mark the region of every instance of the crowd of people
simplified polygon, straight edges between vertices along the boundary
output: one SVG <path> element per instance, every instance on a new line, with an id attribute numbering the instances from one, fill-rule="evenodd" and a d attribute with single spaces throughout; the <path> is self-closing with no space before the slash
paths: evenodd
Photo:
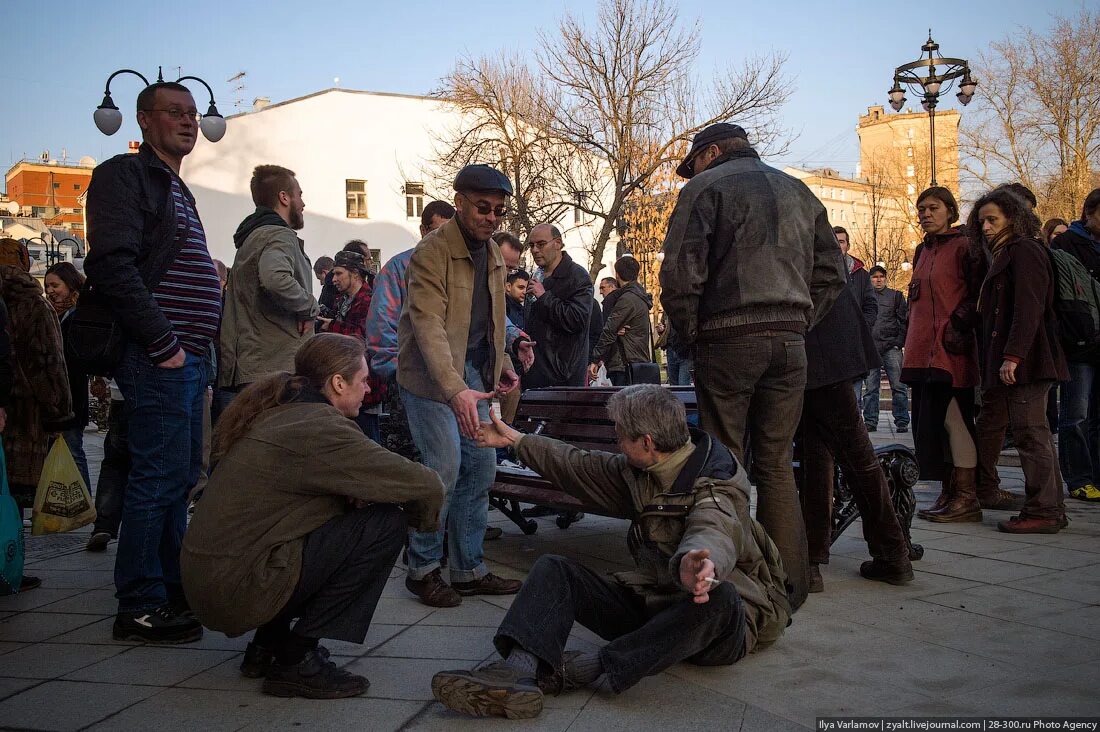
<path id="1" fill-rule="evenodd" d="M 679 661 L 726 666 L 776 641 L 809 594 L 825 590 L 821 566 L 829 562 L 835 466 L 839 466 L 860 510 L 869 559 L 859 569 L 865 579 L 899 585 L 914 580 L 908 545 L 868 433 L 878 430 L 881 374 L 889 381 L 895 430 L 912 431 L 921 480 L 941 482 L 941 495 L 918 515 L 932 523 L 981 521 L 983 510 L 1018 510 L 997 527 L 1012 533 L 1055 533 L 1066 526 L 1063 478 L 1074 498 L 1100 500 L 1100 388 L 1096 388 L 1098 332 L 1069 338 L 1057 307 L 1065 270 L 1100 277 L 1100 188 L 1088 195 L 1079 220 L 1039 222 L 1032 193 L 1016 183 L 982 194 L 962 226 L 957 201 L 945 187 L 929 187 L 916 200 L 924 239 L 914 254 L 907 295 L 888 286 L 889 271 L 851 255 L 847 236 L 803 183 L 762 162 L 743 128 L 721 122 L 698 133 L 677 172 L 683 179 L 663 247 L 659 323 L 636 259 L 626 254 L 598 284 L 564 249 L 563 233 L 552 221 L 532 227 L 524 241 L 499 229 L 509 212 L 512 181 L 489 165 L 467 165 L 454 177 L 454 202 L 432 201 L 422 212 L 419 243 L 376 268 L 363 240 L 311 262 L 302 239 L 305 199 L 295 172 L 275 164 L 255 167 L 250 186 L 255 209 L 237 227 L 231 268 L 212 260 L 194 199 L 178 172 L 196 140 L 195 102 L 184 86 L 158 81 L 138 95 L 141 148 L 98 165 L 88 191 L 88 281 L 68 262 L 49 267 L 43 292 L 22 254 L 0 260 L 0 424 L 14 493 L 32 497 L 52 435 L 61 434 L 88 482 L 82 439 L 88 419 L 88 370 L 111 372 L 91 389 L 111 406 L 89 550 L 101 551 L 117 539 L 115 639 L 155 643 L 192 643 L 208 628 L 234 635 L 255 631 L 240 668 L 270 695 L 336 698 L 362 694 L 369 682 L 336 666 L 320 639 L 362 643 L 389 573 L 403 551 L 406 589 L 427 606 L 449 609 L 476 595 L 517 595 L 493 642 L 501 660 L 478 668 L 439 672 L 431 682 L 436 699 L 462 713 L 520 718 L 539 714 L 544 698 L 605 679 L 617 693 Z M 523 582 L 492 573 L 482 545 L 501 534 L 488 526 L 488 495 L 501 452 L 573 495 L 632 520 L 627 541 L 637 569 L 606 578 L 570 559 L 542 555 Z M 607 403 L 621 452 L 592 452 L 510 427 L 521 390 L 555 386 L 583 388 L 603 380 L 618 388 Z M 996 465 L 1008 431 L 1019 452 L 1026 486 L 1023 498 L 1000 488 Z M 648 375 L 662 349 L 670 386 L 695 385 L 699 426 L 690 425 L 682 401 Z M 597 652 L 564 650 L 574 621 L 609 641 Z M 749 460 L 758 498 L 755 517 L 749 512 Z M 87 331 L 122 335 L 89 340 Z"/>

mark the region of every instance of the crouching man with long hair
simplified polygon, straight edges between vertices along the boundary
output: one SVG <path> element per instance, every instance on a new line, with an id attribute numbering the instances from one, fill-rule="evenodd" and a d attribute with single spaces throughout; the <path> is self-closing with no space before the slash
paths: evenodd
<path id="1" fill-rule="evenodd" d="M 353 422 L 367 389 L 368 372 L 363 341 L 339 334 L 321 334 L 302 344 L 295 357 L 295 374 L 279 373 L 248 386 L 222 414 L 215 434 L 214 459 L 218 462 L 184 539 L 181 564 L 184 588 L 191 608 L 206 627 L 234 636 L 256 629 L 241 666 L 243 676 L 264 677 L 263 692 L 278 696 L 338 698 L 362 694 L 370 683 L 337 667 L 318 643 L 322 637 L 362 644 L 383 589 L 410 526 L 425 530 L 436 528 L 444 490 L 437 473 L 388 451 L 369 440 Z"/>

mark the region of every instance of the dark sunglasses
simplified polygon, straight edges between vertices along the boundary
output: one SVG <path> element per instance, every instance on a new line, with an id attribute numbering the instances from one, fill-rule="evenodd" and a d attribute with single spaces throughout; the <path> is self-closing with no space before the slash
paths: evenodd
<path id="1" fill-rule="evenodd" d="M 480 215 L 487 215 L 491 213 L 498 217 L 502 217 L 508 214 L 510 210 L 508 206 L 501 204 L 494 207 L 492 204 L 483 201 L 479 202 L 475 202 L 463 194 L 460 194 L 475 207 Z"/>

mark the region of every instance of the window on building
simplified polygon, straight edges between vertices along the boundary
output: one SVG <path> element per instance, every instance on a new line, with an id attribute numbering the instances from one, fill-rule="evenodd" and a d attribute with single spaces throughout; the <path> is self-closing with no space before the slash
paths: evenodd
<path id="1" fill-rule="evenodd" d="M 52 188 L 56 190 L 56 189 L 60 189 L 61 184 L 57 182 L 53 182 L 55 183 L 52 183 Z"/>
<path id="2" fill-rule="evenodd" d="M 915 187 L 912 183 L 908 183 L 910 184 L 907 184 L 907 195 L 911 195 L 915 194 Z M 914 209 L 915 211 L 915 206 Z"/>
<path id="3" fill-rule="evenodd" d="M 913 139 L 914 135 L 914 131 L 911 127 L 906 130 L 907 138 L 909 139 Z"/>
<path id="4" fill-rule="evenodd" d="M 406 182 L 404 187 L 406 199 L 406 214 L 408 218 L 419 218 L 423 212 L 424 206 L 424 184 L 420 183 Z"/>
<path id="5" fill-rule="evenodd" d="M 72 213 L 75 214 L 81 214 L 82 212 L 82 208 L 80 207 L 73 207 L 72 209 Z"/>
<path id="6" fill-rule="evenodd" d="M 574 215 L 574 225 L 582 225 L 584 222 L 584 212 L 581 207 L 583 204 L 587 191 L 579 191 L 574 194 L 575 204 L 573 211 Z"/>
<path id="7" fill-rule="evenodd" d="M 906 177 L 913 177 L 915 174 L 915 170 L 914 165 L 908 164 L 906 169 Z"/>
<path id="8" fill-rule="evenodd" d="M 842 188 L 841 187 L 838 191 L 839 199 L 842 201 L 846 200 L 846 190 Z"/>
<path id="9" fill-rule="evenodd" d="M 47 207 L 35 206 L 31 206 L 31 217 L 43 217 L 47 215 Z"/>
<path id="10" fill-rule="evenodd" d="M 73 187 L 74 190 L 80 190 L 80 184 L 74 184 Z"/>
<path id="11" fill-rule="evenodd" d="M 367 199 L 366 185 L 368 181 L 360 180 L 346 179 L 346 191 L 347 203 L 346 214 L 347 218 L 368 218 Z"/>
<path id="12" fill-rule="evenodd" d="M 382 265 L 381 256 L 381 249 L 370 248 L 370 253 L 372 262 L 371 265 L 371 269 L 372 273 L 377 274 L 380 270 Z"/>
<path id="13" fill-rule="evenodd" d="M 913 156 L 913 148 L 908 146 L 907 151 L 907 157 L 912 158 Z"/>

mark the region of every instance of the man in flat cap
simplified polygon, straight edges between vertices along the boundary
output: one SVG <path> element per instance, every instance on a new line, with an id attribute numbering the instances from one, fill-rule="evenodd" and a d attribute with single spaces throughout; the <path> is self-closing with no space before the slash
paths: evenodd
<path id="1" fill-rule="evenodd" d="M 508 393 L 519 383 L 505 350 L 505 279 L 507 270 L 498 245 L 490 238 L 508 209 L 506 202 L 513 189 L 506 175 L 486 165 L 469 165 L 454 178 L 456 216 L 424 237 L 414 250 L 407 270 L 408 288 L 398 327 L 398 378 L 412 436 L 425 464 L 439 474 L 447 491 L 439 532 L 410 532 L 406 587 L 426 605 L 449 608 L 460 604 L 462 596 L 482 594 L 515 594 L 522 583 L 491 575 L 483 560 L 482 543 L 487 522 L 488 492 L 496 470 L 495 450 L 475 444 L 480 422 L 488 422 L 489 400 L 496 394 Z M 449 584 L 443 581 L 441 569 L 445 528 L 448 545 Z"/>
<path id="2" fill-rule="evenodd" d="M 827 313 L 847 282 L 841 256 L 824 207 L 802 182 L 761 162 L 743 127 L 719 122 L 700 131 L 676 173 L 689 181 L 679 193 L 663 247 L 665 255 L 660 274 L 662 302 L 673 328 L 693 353 L 701 428 L 718 436 L 742 462 L 751 439 L 752 464 L 759 495 L 757 517 L 778 546 L 789 576 L 792 603 L 796 608 L 805 600 L 808 584 L 807 543 L 792 468 L 792 440 L 799 421 L 807 374 L 804 334 Z"/>

